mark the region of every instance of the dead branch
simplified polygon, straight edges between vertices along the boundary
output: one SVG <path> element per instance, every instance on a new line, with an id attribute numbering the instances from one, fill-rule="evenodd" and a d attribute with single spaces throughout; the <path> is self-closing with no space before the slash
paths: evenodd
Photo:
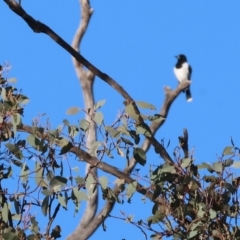
<path id="1" fill-rule="evenodd" d="M 94 82 L 95 75 L 89 70 L 85 70 L 82 64 L 73 57 L 72 58 L 76 73 L 81 85 L 84 100 L 85 108 L 90 111 L 86 114 L 85 118 L 90 124 L 88 130 L 88 134 L 86 144 L 87 149 L 90 149 L 93 143 L 97 140 L 96 125 L 94 121 L 92 121 L 93 108 L 95 103 L 94 98 L 93 86 Z M 73 49 L 80 53 L 80 44 L 88 26 L 91 17 L 94 10 L 90 6 L 88 0 L 80 0 L 80 5 L 81 19 L 73 40 L 72 45 Z M 91 196 L 88 201 L 83 215 L 76 229 L 70 236 L 75 236 L 77 231 L 77 235 L 82 235 L 82 233 L 92 220 L 96 214 L 98 203 L 98 187 Z M 97 177 L 97 168 L 94 168 L 90 171 Z M 86 173 L 87 173 L 91 165 L 88 163 L 86 166 Z"/>

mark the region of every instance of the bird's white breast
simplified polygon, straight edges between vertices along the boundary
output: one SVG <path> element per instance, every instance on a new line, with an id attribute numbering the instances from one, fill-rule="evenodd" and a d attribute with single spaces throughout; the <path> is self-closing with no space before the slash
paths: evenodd
<path id="1" fill-rule="evenodd" d="M 181 68 L 176 68 L 175 66 L 174 71 L 174 73 L 177 79 L 180 83 L 183 81 L 190 80 L 188 79 L 189 71 L 189 67 L 188 63 L 184 62 L 186 63 L 183 63 Z"/>

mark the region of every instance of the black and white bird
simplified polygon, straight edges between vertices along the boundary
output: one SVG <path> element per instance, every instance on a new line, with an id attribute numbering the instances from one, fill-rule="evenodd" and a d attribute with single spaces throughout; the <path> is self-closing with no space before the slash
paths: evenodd
<path id="1" fill-rule="evenodd" d="M 174 68 L 174 73 L 179 83 L 183 82 L 184 81 L 190 81 L 191 79 L 192 69 L 190 65 L 188 64 L 186 56 L 182 54 L 178 54 L 180 55 L 176 56 L 177 60 L 177 62 Z M 190 90 L 190 86 L 184 90 L 184 91 L 186 95 L 187 101 L 190 102 L 192 101 L 191 91 Z"/>

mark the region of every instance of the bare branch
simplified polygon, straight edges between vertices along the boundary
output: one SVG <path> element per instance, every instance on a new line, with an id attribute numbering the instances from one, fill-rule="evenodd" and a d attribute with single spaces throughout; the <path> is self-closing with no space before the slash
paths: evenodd
<path id="1" fill-rule="evenodd" d="M 94 100 L 94 96 L 93 87 L 95 75 L 89 70 L 85 70 L 82 64 L 72 57 L 73 62 L 77 76 L 80 82 L 82 89 L 85 106 L 85 109 L 89 110 L 88 114 L 86 114 L 85 118 L 90 124 L 88 130 L 88 134 L 86 144 L 87 149 L 90 149 L 93 143 L 97 140 L 96 125 L 94 121 L 92 121 L 92 114 L 94 114 L 93 109 L 95 101 Z M 80 53 L 80 44 L 88 26 L 93 10 L 90 6 L 88 0 L 79 0 L 80 3 L 81 19 L 73 40 L 72 45 L 73 49 Z M 73 233 L 69 236 L 75 236 L 82 235 L 89 223 L 94 217 L 96 213 L 98 204 L 98 187 L 91 196 L 87 202 L 86 208 L 84 213 L 77 227 Z M 94 168 L 90 171 L 97 177 L 97 168 Z M 86 174 L 88 171 L 91 164 L 86 164 Z"/>
<path id="2" fill-rule="evenodd" d="M 146 139 L 141 147 L 146 153 L 149 149 L 151 144 L 155 147 L 155 151 L 160 154 L 161 157 L 167 162 L 174 164 L 173 161 L 165 149 L 154 137 L 155 134 L 157 130 L 161 127 L 164 122 L 165 121 L 162 122 L 152 123 L 150 127 L 151 130 L 153 135 L 151 139 L 147 138 Z M 102 209 L 94 219 L 88 226 L 83 235 L 82 234 L 80 239 L 81 240 L 88 239 L 95 231 L 101 224 L 104 219 L 107 218 L 108 215 L 112 210 L 116 202 L 112 202 L 106 201 L 105 205 Z M 168 86 L 164 88 L 165 92 L 165 99 L 162 107 L 159 114 L 165 118 L 167 118 L 168 113 L 173 102 L 177 97 L 177 96 L 191 83 L 187 81 L 180 84 L 179 84 L 177 88 L 175 90 L 171 90 Z M 130 165 L 126 167 L 123 172 L 129 175 L 133 170 L 137 163 L 136 161 L 133 157 L 130 161 Z M 114 190 L 116 193 L 119 186 L 115 185 Z M 74 240 L 78 238 L 76 238 L 68 238 L 68 240 Z M 158 198 L 157 201 L 161 201 L 161 198 Z M 152 201 L 156 201 L 155 199 Z"/>
<path id="3" fill-rule="evenodd" d="M 177 88 L 173 90 L 172 90 L 168 87 L 164 88 L 165 93 L 165 97 L 164 102 L 159 113 L 164 119 L 165 117 L 165 121 L 158 122 L 154 122 L 150 125 L 150 129 L 154 137 L 155 134 L 159 128 L 163 125 L 166 120 L 168 113 L 173 102 L 182 91 L 187 88 L 190 83 L 191 82 L 186 81 L 179 84 Z M 154 146 L 157 153 L 160 153 L 161 157 L 167 162 L 173 163 L 171 162 L 173 162 L 171 158 L 167 153 L 166 151 L 160 143 L 156 142 L 156 143 L 152 145 Z M 148 151 L 150 147 L 152 142 L 147 137 L 146 139 L 141 147 L 146 153 Z M 136 161 L 132 158 L 129 165 L 125 170 L 124 172 L 131 173 L 132 171 L 136 165 Z"/>
<path id="4" fill-rule="evenodd" d="M 74 49 L 57 34 L 50 28 L 46 25 L 34 19 L 33 17 L 26 13 L 26 12 L 16 1 L 8 0 L 4 0 L 11 10 L 21 17 L 29 26 L 35 33 L 44 33 L 54 40 L 54 41 L 72 55 L 76 60 L 82 64 L 87 68 L 94 74 L 107 83 L 122 95 L 124 99 L 128 100 L 128 102 L 132 101 L 132 99 L 128 93 L 113 79 L 109 76 L 101 71 L 86 59 Z"/>

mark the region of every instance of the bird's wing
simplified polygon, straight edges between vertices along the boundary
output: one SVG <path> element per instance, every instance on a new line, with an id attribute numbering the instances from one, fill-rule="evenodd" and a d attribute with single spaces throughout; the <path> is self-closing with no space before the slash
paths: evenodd
<path id="1" fill-rule="evenodd" d="M 188 72 L 188 80 L 191 80 L 192 70 L 191 66 L 189 64 L 188 70 L 189 74 Z"/>

